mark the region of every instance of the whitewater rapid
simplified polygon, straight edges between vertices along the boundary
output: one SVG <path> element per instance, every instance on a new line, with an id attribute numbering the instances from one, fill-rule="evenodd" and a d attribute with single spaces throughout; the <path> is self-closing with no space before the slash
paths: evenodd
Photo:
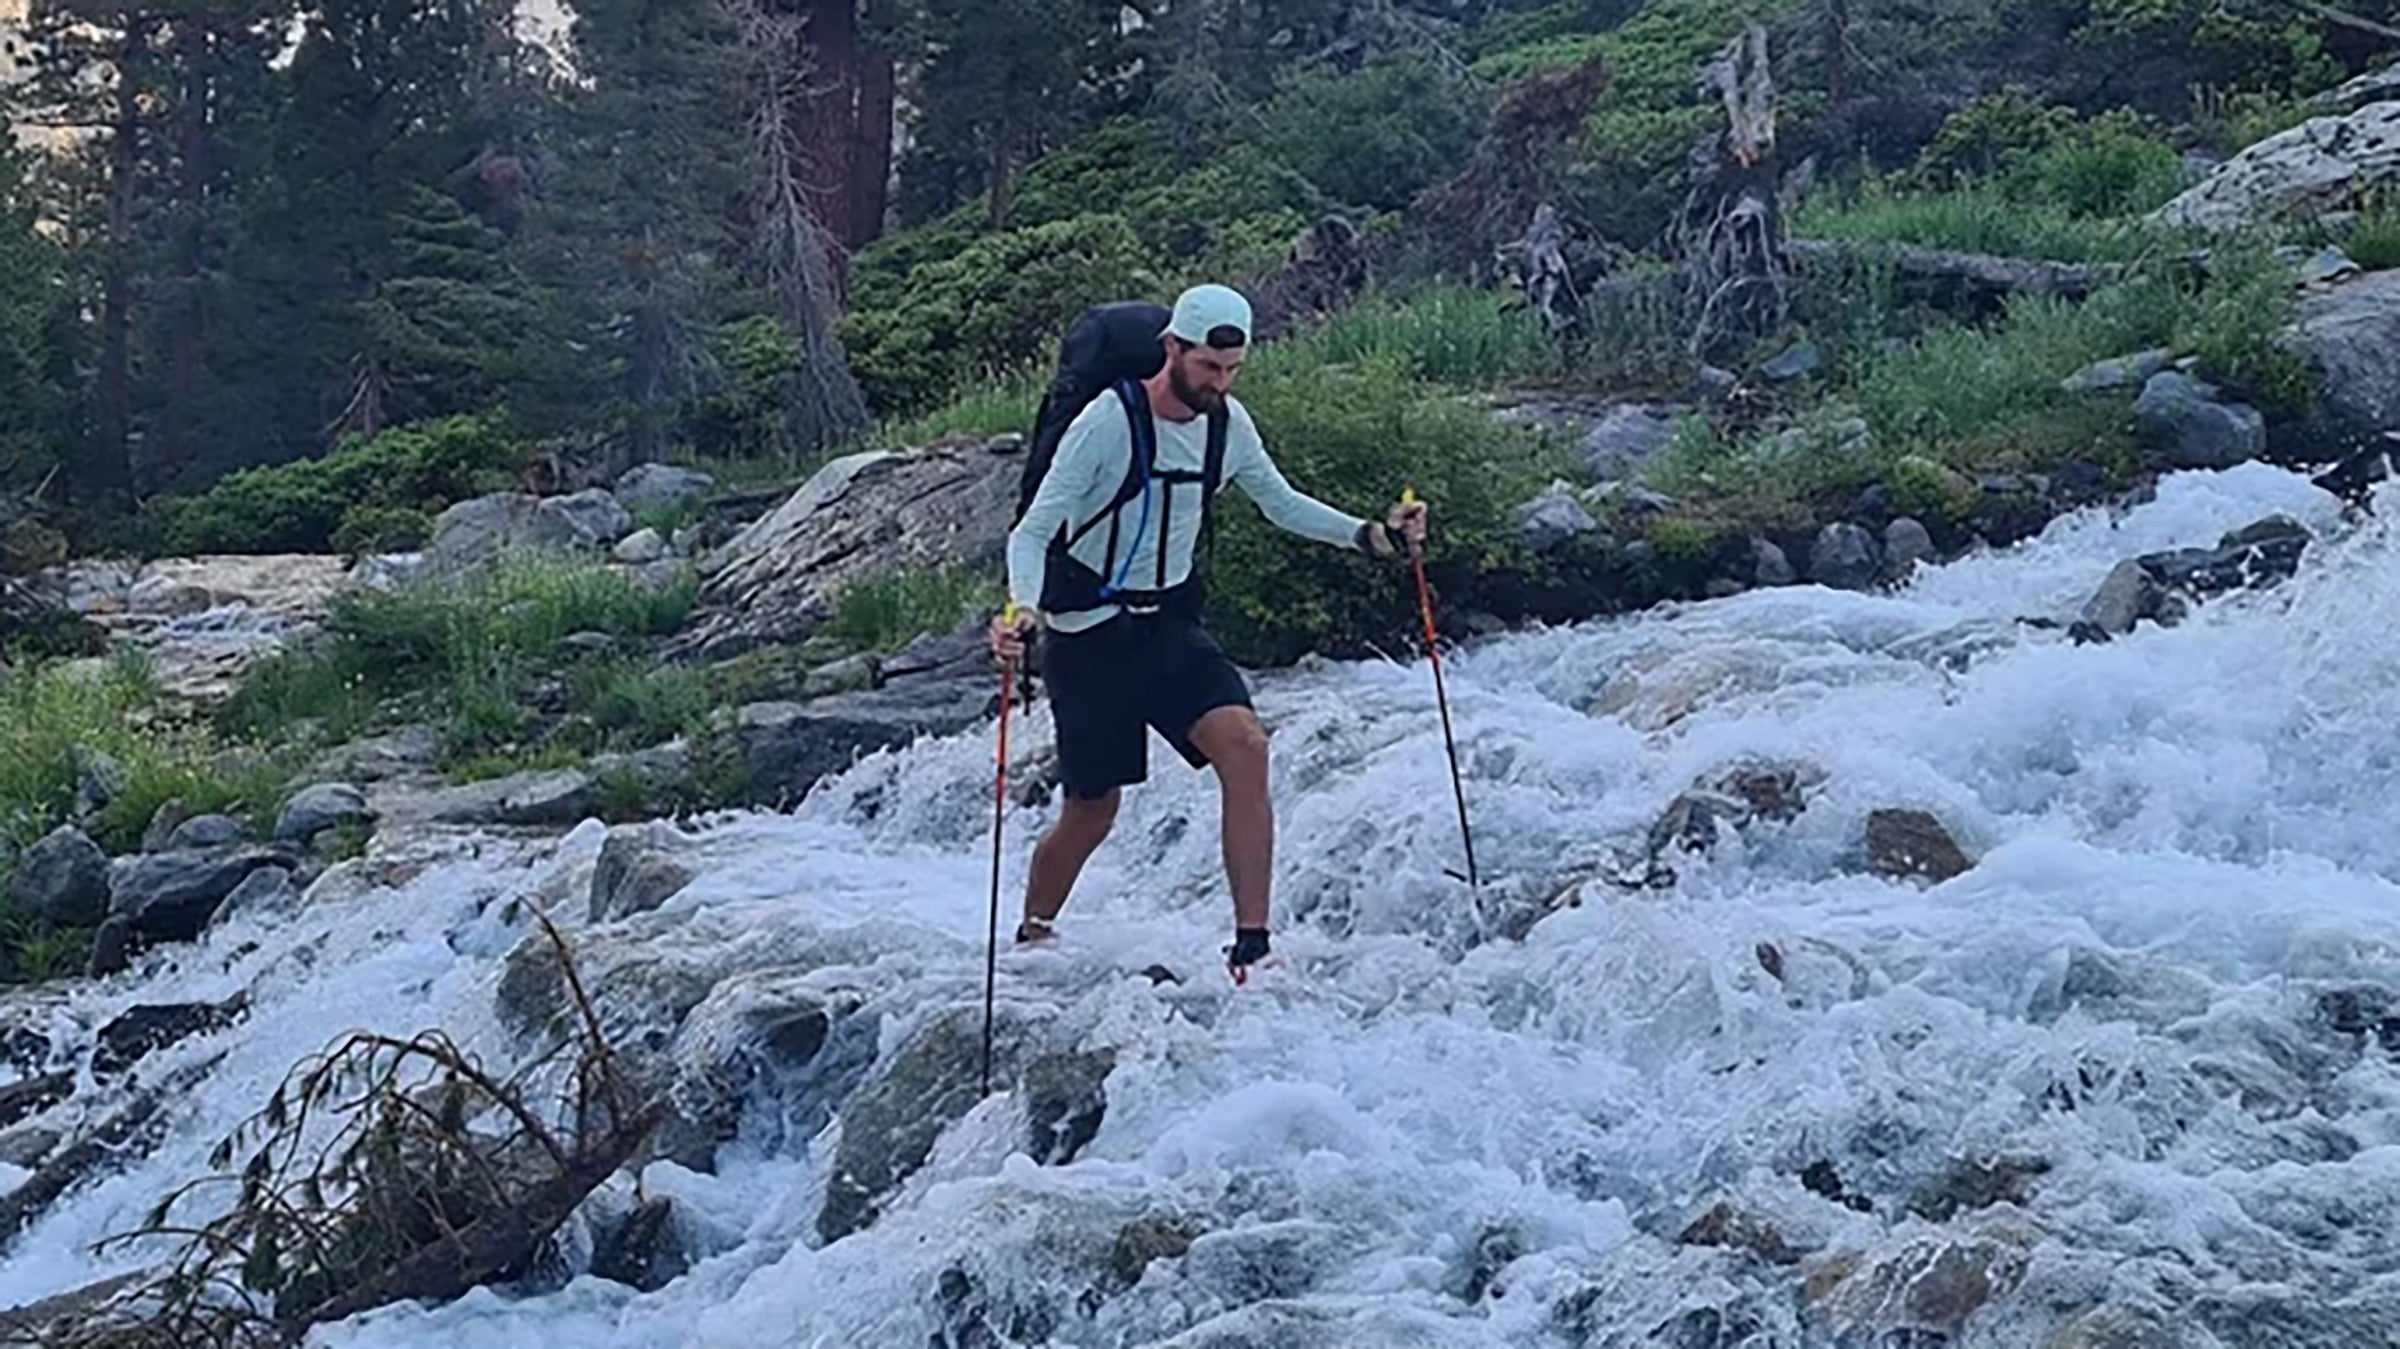
<path id="1" fill-rule="evenodd" d="M 1022 1107 L 1003 1091 L 950 1128 L 872 1228 L 827 1246 L 816 1238 L 835 1127 L 748 1128 L 709 1175 L 653 1161 L 645 1188 L 676 1199 L 696 1267 L 654 1294 L 591 1278 L 377 1312 L 311 1336 L 321 1347 L 986 1345 L 1796 1345 L 1818 1342 L 1801 1283 L 1829 1261 L 1863 1267 L 1929 1235 L 2006 1249 L 2009 1283 L 1940 1337 L 1849 1344 L 2040 1346 L 2061 1322 L 2103 1304 L 2165 1318 L 2186 1345 L 2379 1343 L 2400 1320 L 2400 1063 L 2315 1025 L 2316 994 L 2352 984 L 2400 988 L 2400 561 L 2388 524 L 2349 522 L 2303 477 L 2251 466 L 2168 478 L 2148 505 L 2066 518 L 2026 545 L 1932 570 L 1891 595 L 1788 588 L 1479 644 L 1445 665 L 1485 895 L 1444 874 L 1464 864 L 1428 669 L 1374 661 L 1273 674 L 1254 685 L 1275 746 L 1278 945 L 1294 968 L 1268 987 L 1234 993 L 1211 966 L 1231 924 L 1217 856 L 1215 785 L 1153 743 L 1153 782 L 1134 791 L 1063 919 L 1060 950 L 1003 958 L 1002 1007 L 1115 1056 L 1101 1129 L 1070 1166 L 1040 1167 L 1019 1152 Z M 176 1047 L 167 1062 L 226 1057 L 173 1111 L 170 1141 L 129 1170 L 71 1194 L 0 1261 L 0 1303 L 24 1302 L 142 1263 L 140 1247 L 93 1257 L 90 1242 L 131 1226 L 300 1060 L 352 1025 L 403 1034 L 438 1025 L 494 1062 L 520 1054 L 494 1010 L 502 957 L 528 930 L 512 896 L 546 896 L 573 933 L 603 828 L 590 823 L 550 845 L 455 846 L 414 880 L 265 925 L 237 921 L 146 978 L 77 991 L 49 1013 L 64 1046 L 132 1003 L 252 998 L 240 1027 Z M 993 729 L 868 760 L 788 815 L 726 814 L 697 831 L 698 881 L 625 931 L 743 972 L 804 964 L 865 991 L 887 1056 L 935 1012 L 981 1004 Z M 2293 581 L 2205 603 L 2184 624 L 2085 647 L 2025 618 L 2068 619 L 2119 559 L 2217 537 L 2278 511 L 2318 532 Z M 1671 798 L 1711 772 L 1752 759 L 1810 765 L 1822 779 L 1796 820 L 1755 824 L 1658 890 L 1585 882 L 1575 904 L 1531 910 L 1577 879 L 1621 870 Z M 1933 812 L 1978 864 L 1939 887 L 1864 874 L 1862 821 L 1883 806 Z M 1911 1194 L 1959 1155 L 2038 1155 L 2047 1167 L 2017 1200 L 1939 1223 L 1907 1214 Z M 1719 1199 L 1774 1225 L 1802 1264 L 1674 1242 L 1688 1221 Z M 1089 1296 L 1127 1223 L 1170 1217 L 1197 1237 L 1128 1286 Z M 1008 813 L 1004 864 L 1009 912 L 1047 806 Z M 1044 709 L 1016 724 L 1021 763 L 1037 760 L 1050 732 Z M 1811 1191 L 1798 1177 L 1830 1162 L 1854 1205 Z"/>

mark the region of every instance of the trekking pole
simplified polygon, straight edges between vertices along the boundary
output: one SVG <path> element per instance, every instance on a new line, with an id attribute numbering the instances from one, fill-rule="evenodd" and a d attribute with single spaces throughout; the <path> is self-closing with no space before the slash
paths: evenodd
<path id="1" fill-rule="evenodd" d="M 1409 543 L 1425 636 L 1427 653 L 1432 665 L 1467 863 L 1466 879 L 1472 889 L 1479 889 L 1479 882 L 1442 671 L 1442 665 L 1422 547 L 1416 540 Z M 1403 504 L 1414 504 L 1418 499 L 1412 486 L 1403 489 Z M 1457 877 L 1457 872 L 1446 869 L 1447 874 Z"/>
<path id="2" fill-rule="evenodd" d="M 1006 800 L 1008 757 L 1008 726 L 1013 699 L 1015 661 L 1002 660 L 1002 689 L 999 713 L 992 852 L 990 904 L 987 937 L 987 959 L 980 1096 L 989 1095 L 993 1051 L 994 1003 L 1002 850 L 1002 829 Z M 1013 600 L 1004 605 L 1003 625 L 1013 625 L 1019 608 Z"/>

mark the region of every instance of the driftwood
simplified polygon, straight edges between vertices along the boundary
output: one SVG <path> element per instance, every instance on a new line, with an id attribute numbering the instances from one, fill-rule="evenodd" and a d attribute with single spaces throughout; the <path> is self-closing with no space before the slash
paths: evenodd
<path id="1" fill-rule="evenodd" d="M 1790 240 L 1784 249 L 1801 270 L 1818 271 L 1863 267 L 1890 271 L 1898 281 L 1923 289 L 1931 302 L 1944 309 L 1989 309 L 2013 293 L 2080 300 L 2108 278 L 2107 269 L 2088 265 L 1965 253 L 1907 244 L 1837 240 Z"/>
<path id="2" fill-rule="evenodd" d="M 1259 338 L 1272 341 L 1323 320 L 1349 307 L 1364 291 L 1370 279 L 1370 263 L 1361 233 L 1349 220 L 1337 215 L 1322 218 L 1296 238 L 1277 269 L 1247 287 L 1256 313 L 1255 324 Z"/>

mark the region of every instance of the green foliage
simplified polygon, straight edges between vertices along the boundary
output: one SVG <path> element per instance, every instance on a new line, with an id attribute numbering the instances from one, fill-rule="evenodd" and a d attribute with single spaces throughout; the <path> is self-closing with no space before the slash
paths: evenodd
<path id="1" fill-rule="evenodd" d="M 974 378 L 1045 365 L 1072 318 L 1091 304 L 1152 291 L 1141 244 L 1122 215 L 1096 214 L 985 236 L 950 257 L 918 265 L 877 294 L 862 286 L 859 305 L 844 327 L 858 377 L 887 414 L 929 409 Z"/>
<path id="2" fill-rule="evenodd" d="M 1815 194 L 1791 218 L 1791 229 L 1799 237 L 1917 245 L 1998 256 L 2040 258 L 2066 262 L 2125 262 L 2158 250 L 2164 235 L 2139 221 L 2080 216 L 2056 205 L 2021 200 L 2000 186 L 1985 183 L 1932 193 L 1907 191 L 1884 180 L 1871 180 L 1845 192 Z"/>
<path id="3" fill-rule="evenodd" d="M 537 673 L 575 659 L 560 654 L 561 639 L 581 632 L 636 639 L 671 633 L 687 617 L 697 594 L 692 578 L 659 592 L 650 590 L 599 564 L 527 560 L 509 563 L 466 585 L 347 595 L 337 601 L 319 641 L 254 666 L 218 716 L 225 733 L 264 740 L 290 736 L 294 727 L 314 723 L 325 740 L 347 739 L 389 715 L 423 714 L 441 723 L 446 751 L 453 760 L 473 759 L 507 744 L 527 729 L 526 688 Z M 608 694 L 607 681 L 569 688 Z"/>
<path id="4" fill-rule="evenodd" d="M 1894 512 L 1924 520 L 1964 521 L 1979 505 L 1980 493 L 1970 479 L 1920 454 L 1903 455 L 1891 468 L 1889 480 Z"/>
<path id="5" fill-rule="evenodd" d="M 49 315 L 60 300 L 65 262 L 56 244 L 36 228 L 37 207 L 25 154 L 12 141 L 0 145 L 0 486 L 34 484 L 57 463 L 44 434 L 58 392 L 47 377 L 50 356 Z"/>
<path id="6" fill-rule="evenodd" d="M 421 547 L 431 537 L 434 522 L 432 513 L 414 506 L 362 503 L 346 509 L 330 540 L 333 550 L 350 556 L 413 550 Z"/>
<path id="7" fill-rule="evenodd" d="M 2360 267 L 2372 271 L 2400 267 L 2400 190 L 2387 189 L 2368 195 L 2344 245 L 2347 253 Z"/>
<path id="8" fill-rule="evenodd" d="M 876 441 L 886 447 L 917 447 L 952 437 L 988 437 L 1009 432 L 1030 433 L 1050 373 L 1044 368 L 1030 367 L 1014 373 L 968 386 L 943 406 L 909 419 L 884 423 Z"/>
<path id="9" fill-rule="evenodd" d="M 2204 372 L 2257 401 L 2289 411 L 2304 407 L 2315 390 L 2315 374 L 2306 354 L 2277 340 L 2294 313 L 2296 297 L 2290 272 L 2261 245 L 2224 246 L 2211 253 L 2205 282 L 2184 289 L 2183 302 L 2174 314 L 2173 346 L 2201 357 Z"/>
<path id="10" fill-rule="evenodd" d="M 1437 563 L 1476 564 L 1513 556 L 1506 529 L 1510 510 L 1563 468 L 1531 434 L 1494 425 L 1487 416 L 1441 389 L 1417 381 L 1401 360 L 1381 355 L 1342 364 L 1325 364 L 1300 343 L 1263 350 L 1251 361 L 1238 391 L 1284 474 L 1301 490 L 1344 510 L 1379 518 L 1410 484 L 1430 503 L 1436 521 L 1430 558 Z M 1402 635 L 1411 608 L 1403 588 L 1407 568 L 1285 534 L 1230 494 L 1218 505 L 1218 537 L 1207 565 L 1210 626 L 1238 661 L 1280 664 L 1312 649 L 1340 653 L 1364 651 L 1363 642 Z"/>
<path id="11" fill-rule="evenodd" d="M 355 521 L 350 538 L 373 534 L 398 522 L 397 511 L 421 512 L 507 486 L 522 468 L 523 451 L 485 418 L 459 417 L 390 429 L 369 441 L 352 440 L 322 457 L 232 473 L 199 497 L 157 499 L 151 508 L 167 548 L 179 552 L 316 552 L 335 547 L 335 536 L 354 507 L 375 508 Z"/>
<path id="12" fill-rule="evenodd" d="M 1940 189 L 1997 177 L 2050 146 L 2075 125 L 2073 110 L 2046 103 L 2014 89 L 1971 100 L 1949 115 L 1919 157 L 1914 173 L 1923 186 Z"/>
<path id="13" fill-rule="evenodd" d="M 937 570 L 909 571 L 862 579 L 847 586 L 836 601 L 836 613 L 826 631 L 857 648 L 878 652 L 894 650 L 920 634 L 949 631 L 971 612 L 998 607 L 1004 596 L 1000 583 L 956 566 Z"/>
<path id="14" fill-rule="evenodd" d="M 1648 541 L 1661 559 L 1672 561 L 1694 561 L 1706 557 L 1719 540 L 1716 532 L 1701 521 L 1677 516 L 1661 516 L 1652 522 L 1647 532 Z"/>
<path id="15" fill-rule="evenodd" d="M 718 458 L 771 458 L 788 452 L 785 417 L 786 375 L 802 358 L 801 340 L 771 315 L 754 315 L 722 327 L 711 346 L 712 356 L 723 377 L 715 390 L 694 400 L 688 417 L 685 438 L 695 453 Z"/>
<path id="16" fill-rule="evenodd" d="M 570 704 L 577 718 L 564 741 L 591 751 L 639 749 L 706 731 L 717 708 L 729 701 L 723 680 L 710 670 L 688 667 L 660 667 L 647 662 L 611 661 L 576 668 L 569 672 Z"/>
<path id="17" fill-rule="evenodd" d="M 1279 344 L 1269 364 L 1316 365 L 1391 363 L 1415 380 L 1461 387 L 1482 387 L 1556 372 L 1560 353 L 1541 331 L 1536 317 L 1498 294 L 1457 289 L 1435 289 L 1404 296 L 1381 296 L 1364 300 L 1319 329 Z"/>
<path id="18" fill-rule="evenodd" d="M 92 829 L 96 840 L 119 852 L 136 844 L 157 807 L 178 797 L 196 813 L 225 812 L 265 822 L 278 802 L 281 779 L 272 764 L 221 762 L 218 744 L 205 728 L 172 721 L 153 678 L 137 660 L 118 658 L 96 663 L 0 667 L 0 840 L 21 849 L 68 819 L 79 780 L 78 749 L 106 754 L 126 769 L 124 784 Z"/>
<path id="19" fill-rule="evenodd" d="M 2161 207 L 2184 187 L 2181 155 L 2159 138 L 2143 119 L 2127 110 L 2118 110 L 2066 130 L 2002 178 L 2029 199 L 2063 209 L 2072 215 L 2086 218 L 2135 215 Z"/>
<path id="20" fill-rule="evenodd" d="M 1404 208 L 1420 191 L 1456 171 L 1474 148 L 1480 103 L 1473 89 L 1429 57 L 1411 54 L 1378 62 L 1352 74 L 1307 70 L 1291 78 L 1261 112 L 1254 139 L 1260 147 L 1297 172 L 1330 200 L 1387 210 Z"/>

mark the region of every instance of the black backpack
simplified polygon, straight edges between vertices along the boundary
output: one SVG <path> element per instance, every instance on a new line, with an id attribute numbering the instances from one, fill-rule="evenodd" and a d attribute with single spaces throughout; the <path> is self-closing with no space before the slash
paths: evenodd
<path id="1" fill-rule="evenodd" d="M 1021 521 L 1054 458 L 1065 431 L 1093 400 L 1116 391 L 1134 424 L 1135 452 L 1124 481 L 1107 510 L 1078 529 L 1071 526 L 1053 546 L 1059 549 L 1105 519 L 1112 521 L 1110 559 L 1117 554 L 1113 523 L 1115 508 L 1136 499 L 1149 479 L 1155 437 L 1137 386 L 1163 368 L 1165 356 L 1163 333 L 1172 315 L 1166 307 L 1142 301 L 1120 301 L 1091 306 L 1079 316 L 1062 340 L 1057 369 L 1039 407 L 1021 480 L 1015 518 Z M 1222 409 L 1209 415 L 1207 460 L 1196 485 L 1202 486 L 1202 549 L 1213 542 L 1213 498 L 1221 482 L 1228 416 Z M 1097 599 L 1080 593 L 1088 587 L 1071 585 L 1077 595 L 1070 607 L 1085 607 Z M 1189 474 L 1158 474 L 1163 482 L 1190 479 Z M 1124 594 L 1152 599 L 1157 592 L 1128 591 Z M 1081 571 L 1080 563 L 1062 570 Z"/>

